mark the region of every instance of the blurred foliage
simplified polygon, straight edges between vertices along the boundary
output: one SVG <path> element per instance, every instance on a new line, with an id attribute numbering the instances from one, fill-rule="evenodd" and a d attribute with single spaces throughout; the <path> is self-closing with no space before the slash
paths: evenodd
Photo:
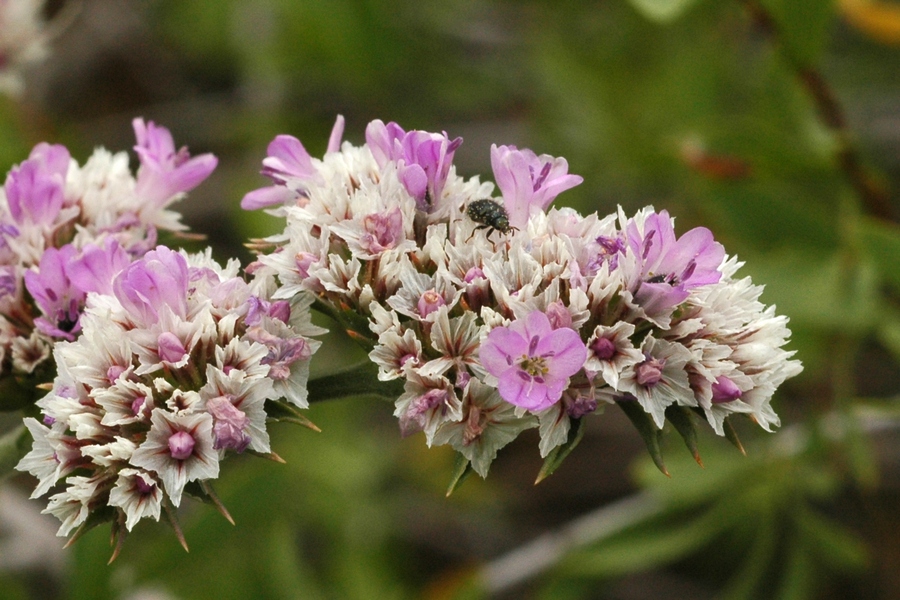
<path id="1" fill-rule="evenodd" d="M 744 458 L 725 441 L 704 435 L 697 442 L 706 469 L 700 470 L 671 431 L 664 436 L 670 480 L 642 461 L 634 484 L 660 499 L 660 509 L 647 519 L 564 558 L 529 596 L 544 599 L 621 597 L 615 581 L 640 572 L 676 573 L 709 597 L 744 598 L 889 597 L 899 586 L 894 555 L 866 545 L 897 539 L 871 537 L 865 500 L 883 494 L 879 459 L 864 423 L 896 423 L 900 383 L 900 236 L 896 190 L 900 189 L 900 74 L 897 65 L 896 6 L 873 0 L 676 0 L 562 1 L 264 0 L 159 0 L 134 8 L 144 27 L 137 43 L 162 66 L 146 70 L 125 40 L 120 60 L 103 57 L 108 68 L 132 70 L 114 88 L 68 80 L 64 92 L 0 103 L 0 157 L 10 166 L 50 131 L 85 149 L 99 143 L 93 134 L 109 118 L 128 133 L 128 119 L 139 113 L 200 137 L 190 142 L 194 151 L 212 150 L 222 158 L 216 191 L 191 225 L 217 241 L 233 228 L 236 242 L 277 231 L 275 219 L 238 210 L 240 196 L 263 183 L 254 173 L 276 133 L 296 134 L 314 155 L 322 153 L 336 113 L 348 117 L 347 138 L 358 143 L 371 118 L 466 137 L 456 159 L 460 173 L 489 178 L 489 143 L 509 143 L 564 157 L 585 182 L 558 200 L 584 211 L 634 210 L 650 202 L 678 216 L 678 229 L 705 225 L 747 265 L 740 271 L 767 285 L 763 300 L 791 317 L 792 343 L 806 370 L 775 396 L 789 431 L 772 435 L 739 426 L 750 453 Z M 187 502 L 182 521 L 191 552 L 186 555 L 166 528 L 143 522 L 112 567 L 104 531 L 92 531 L 70 549 L 66 576 L 49 589 L 38 576 L 0 574 L 3 597 L 128 598 L 137 590 L 159 590 L 180 598 L 479 598 L 476 567 L 566 518 L 606 501 L 632 484 L 596 481 L 597 461 L 628 460 L 633 448 L 595 457 L 585 453 L 591 439 L 609 435 L 605 414 L 583 432 L 585 440 L 550 479 L 534 492 L 529 484 L 539 462 L 527 439 L 500 454 L 489 482 L 470 479 L 448 500 L 443 495 L 453 470 L 453 452 L 425 449 L 420 436 L 400 441 L 389 404 L 359 399 L 316 405 L 309 415 L 324 433 L 277 425 L 272 444 L 288 465 L 249 460 L 229 465 L 216 489 L 238 524 L 234 529 L 210 508 Z M 562 488 L 586 490 L 585 497 L 540 495 L 568 472 L 594 474 Z M 349 360 L 340 346 L 316 359 L 328 369 Z M 530 461 L 525 480 L 508 463 L 524 456 Z M 84 20 L 102 2 L 84 0 Z M 896 435 L 885 450 L 897 456 Z"/>

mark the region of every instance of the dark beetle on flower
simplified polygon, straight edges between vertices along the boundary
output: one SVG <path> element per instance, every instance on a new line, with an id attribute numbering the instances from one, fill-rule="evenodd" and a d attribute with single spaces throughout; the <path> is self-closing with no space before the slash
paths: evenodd
<path id="1" fill-rule="evenodd" d="M 488 199 L 478 199 L 469 204 L 466 211 L 467 215 L 475 222 L 481 224 L 475 229 L 488 229 L 488 236 L 496 230 L 502 233 L 507 233 L 515 228 L 510 225 L 508 214 L 504 206 L 494 200 Z"/>

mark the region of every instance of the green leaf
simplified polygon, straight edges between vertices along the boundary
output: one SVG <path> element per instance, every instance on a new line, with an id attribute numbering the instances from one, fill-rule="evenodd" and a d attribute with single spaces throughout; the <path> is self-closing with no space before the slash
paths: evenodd
<path id="1" fill-rule="evenodd" d="M 763 581 L 767 570 L 777 551 L 778 547 L 777 524 L 773 518 L 769 516 L 758 521 L 755 535 L 748 556 L 741 564 L 738 572 L 729 581 L 721 596 L 725 600 L 751 599 L 761 597 L 757 594 L 760 585 Z"/>
<path id="2" fill-rule="evenodd" d="M 645 570 L 678 560 L 706 545 L 722 533 L 728 507 L 721 507 L 689 520 L 679 519 L 666 523 L 659 523 L 655 513 L 638 525 L 604 540 L 594 547 L 575 552 L 560 564 L 560 569 L 568 575 L 599 577 L 612 577 Z"/>
<path id="3" fill-rule="evenodd" d="M 773 18 L 780 32 L 780 40 L 789 54 L 790 59 L 804 65 L 808 65 L 816 61 L 824 49 L 834 14 L 834 0 L 760 0 L 760 4 Z"/>
<path id="4" fill-rule="evenodd" d="M 647 18 L 661 22 L 665 22 L 673 20 L 685 12 L 697 0 L 630 0 L 632 5 Z"/>
<path id="5" fill-rule="evenodd" d="M 458 452 L 456 458 L 451 478 L 451 480 L 446 493 L 446 496 L 450 496 L 474 470 L 473 469 L 470 461 L 465 456 Z"/>
<path id="6" fill-rule="evenodd" d="M 694 422 L 694 413 L 690 408 L 676 405 L 672 405 L 666 409 L 666 418 L 674 427 L 681 436 L 696 462 L 702 467 L 703 465 L 699 452 L 697 442 L 698 438 Z"/>
<path id="7" fill-rule="evenodd" d="M 661 472 L 667 476 L 671 476 L 665 466 L 662 455 L 660 444 L 661 434 L 661 430 L 657 428 L 650 415 L 644 411 L 638 402 L 626 400 L 615 403 L 626 415 L 638 431 L 644 441 L 650 455 L 654 463 Z"/>
<path id="8" fill-rule="evenodd" d="M 900 263 L 900 227 L 895 224 L 868 217 L 863 217 L 858 220 L 856 231 L 858 238 L 858 247 L 865 250 L 869 259 L 875 264 L 880 278 L 890 285 L 896 290 L 900 291 L 900 271 L 897 267 Z"/>
<path id="9" fill-rule="evenodd" d="M 746 456 L 746 452 L 740 440 L 736 431 L 728 418 L 723 421 L 723 429 L 726 437 L 742 454 Z"/>
<path id="10" fill-rule="evenodd" d="M 869 565 L 870 554 L 865 544 L 853 533 L 834 521 L 824 518 L 807 507 L 797 513 L 797 523 L 799 532 L 803 537 L 809 549 L 821 562 L 831 567 L 845 571 L 860 572 L 866 569 Z"/>
<path id="11" fill-rule="evenodd" d="M 784 600 L 804 600 L 815 597 L 813 593 L 816 579 L 816 565 L 806 547 L 796 539 L 791 539 L 786 563 L 778 590 L 774 597 Z"/>
<path id="12" fill-rule="evenodd" d="M 0 480 L 14 472 L 15 465 L 24 457 L 30 449 L 32 440 L 31 436 L 27 429 L 23 424 L 4 434 L 0 439 Z"/>
<path id="13" fill-rule="evenodd" d="M 535 484 L 539 483 L 548 477 L 561 465 L 564 460 L 580 442 L 584 434 L 584 418 L 572 419 L 566 442 L 555 448 L 551 451 L 545 459 L 543 464 L 536 479 Z"/>

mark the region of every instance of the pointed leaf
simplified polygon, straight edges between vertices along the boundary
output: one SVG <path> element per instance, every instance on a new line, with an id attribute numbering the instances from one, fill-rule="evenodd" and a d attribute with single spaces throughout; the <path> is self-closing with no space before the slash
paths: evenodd
<path id="1" fill-rule="evenodd" d="M 629 419 L 636 428 L 643 439 L 652 459 L 654 463 L 661 472 L 667 476 L 670 476 L 666 468 L 664 463 L 660 446 L 661 430 L 658 429 L 649 414 L 645 412 L 637 402 L 633 400 L 624 400 L 616 403 Z"/>
<path id="2" fill-rule="evenodd" d="M 535 483 L 536 485 L 549 476 L 561 465 L 564 460 L 580 442 L 584 434 L 584 418 L 572 419 L 566 442 L 555 448 L 546 457 L 537 477 Z"/>
<path id="3" fill-rule="evenodd" d="M 67 548 L 72 545 L 86 533 L 97 526 L 108 522 L 115 521 L 118 517 L 118 510 L 109 506 L 107 506 L 91 511 L 86 519 L 69 538 L 64 547 Z"/>
<path id="4" fill-rule="evenodd" d="M 726 439 L 728 439 L 745 457 L 747 453 L 740 440 L 736 431 L 730 422 L 728 417 L 723 422 L 723 427 Z"/>
<path id="5" fill-rule="evenodd" d="M 233 519 L 219 498 L 211 484 L 205 481 L 199 481 L 195 480 L 187 483 L 184 490 L 189 495 L 207 504 L 214 506 L 227 521 L 233 525 L 235 524 Z"/>
<path id="6" fill-rule="evenodd" d="M 457 454 L 450 483 L 445 496 L 449 497 L 473 471 L 470 461 L 460 453 Z"/>
<path id="7" fill-rule="evenodd" d="M 696 428 L 694 421 L 694 413 L 690 408 L 681 406 L 672 405 L 666 409 L 666 418 L 674 427 L 681 436 L 696 462 L 703 468 L 703 464 L 698 449 Z"/>
<path id="8" fill-rule="evenodd" d="M 247 449 L 246 453 L 256 456 L 267 459 L 280 464 L 287 464 L 287 462 L 275 452 L 263 453 Z"/>
<path id="9" fill-rule="evenodd" d="M 175 508 L 167 498 L 163 502 L 164 513 L 167 521 L 173 529 L 176 536 L 180 544 L 186 552 L 190 552 L 180 524 L 177 518 L 177 512 Z"/>
<path id="10" fill-rule="evenodd" d="M 111 530 L 111 538 L 110 542 L 113 547 L 113 551 L 108 561 L 107 565 L 111 565 L 116 559 L 124 546 L 124 543 L 128 532 L 125 523 L 126 521 L 124 512 L 119 512 L 118 516 L 113 522 Z"/>

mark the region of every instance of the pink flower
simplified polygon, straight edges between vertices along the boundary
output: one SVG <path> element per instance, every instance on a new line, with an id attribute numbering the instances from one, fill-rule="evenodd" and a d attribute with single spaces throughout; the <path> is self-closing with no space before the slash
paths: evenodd
<path id="1" fill-rule="evenodd" d="M 185 146 L 176 152 L 173 139 L 168 129 L 156 125 L 151 121 L 145 123 L 143 119 L 137 117 L 133 122 L 137 143 L 134 148 L 139 157 L 141 164 L 138 174 L 135 191 L 139 198 L 153 207 L 162 207 L 178 194 L 192 190 L 209 176 L 217 165 L 217 158 L 211 154 L 204 154 L 191 158 Z"/>
<path id="2" fill-rule="evenodd" d="M 724 246 L 714 240 L 710 229 L 699 227 L 689 230 L 680 237 L 676 238 L 672 219 L 665 209 L 659 213 L 652 213 L 645 219 L 642 230 L 633 218 L 626 225 L 627 244 L 633 253 L 639 257 L 642 271 L 640 286 L 635 293 L 635 300 L 647 313 L 652 314 L 669 310 L 684 301 L 689 296 L 689 290 L 699 286 L 716 283 L 722 278 L 719 268 L 725 256 Z"/>
<path id="3" fill-rule="evenodd" d="M 177 317 L 185 318 L 187 314 L 188 268 L 186 259 L 179 254 L 163 246 L 158 246 L 156 250 L 150 251 L 141 259 L 133 263 L 119 273 L 113 281 L 113 290 L 122 305 L 133 318 L 138 318 L 145 324 L 157 323 L 160 308 L 167 305 Z"/>
<path id="4" fill-rule="evenodd" d="M 4 186 L 10 214 L 17 224 L 32 223 L 39 226 L 49 226 L 55 219 L 64 205 L 64 188 L 70 157 L 67 149 L 62 146 L 42 143 L 35 146 L 28 159 L 10 171 Z"/>
<path id="5" fill-rule="evenodd" d="M 379 167 L 383 168 L 389 161 L 397 162 L 399 177 L 405 188 L 416 200 L 419 209 L 429 213 L 435 212 L 441 201 L 441 195 L 448 176 L 455 150 L 462 144 L 462 138 L 458 137 L 451 141 L 446 133 L 438 134 L 419 131 L 404 131 L 398 124 L 391 122 L 386 125 L 381 120 L 375 120 L 368 125 L 366 131 L 366 141 Z"/>
<path id="6" fill-rule="evenodd" d="M 487 371 L 498 378 L 498 390 L 502 398 L 512 404 L 534 411 L 544 410 L 559 401 L 568 384 L 569 378 L 581 369 L 587 356 L 587 350 L 578 333 L 569 328 L 553 329 L 548 318 L 543 312 L 533 311 L 524 319 L 515 320 L 509 327 L 498 327 L 493 329 L 481 347 L 480 356 L 483 365 Z"/>
<path id="7" fill-rule="evenodd" d="M 491 145 L 491 162 L 496 182 L 501 191 L 511 226 L 519 229 L 524 228 L 530 216 L 547 209 L 557 195 L 583 182 L 583 178 L 577 175 L 568 174 L 568 164 L 564 158 L 545 155 L 538 156 L 529 149 L 519 150 L 514 146 L 503 146 Z"/>
<path id="8" fill-rule="evenodd" d="M 278 135 L 268 146 L 261 173 L 272 181 L 274 185 L 257 189 L 246 194 L 240 203 L 243 210 L 252 210 L 293 203 L 300 197 L 306 195 L 311 184 L 321 183 L 321 177 L 309 153 L 297 138 L 289 135 Z M 327 147 L 327 153 L 339 151 L 344 128 L 344 118 L 339 115 L 332 130 Z"/>

